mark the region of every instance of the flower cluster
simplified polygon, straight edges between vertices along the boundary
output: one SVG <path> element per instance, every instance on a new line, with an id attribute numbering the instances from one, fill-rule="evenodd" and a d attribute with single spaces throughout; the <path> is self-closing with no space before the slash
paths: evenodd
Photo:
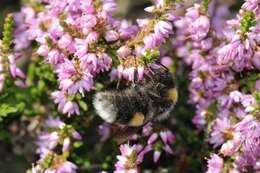
<path id="1" fill-rule="evenodd" d="M 212 146 L 214 151 L 208 160 L 207 173 L 224 173 L 258 172 L 260 168 L 260 57 L 260 0 L 246 0 L 236 16 L 229 8 L 228 2 L 203 0 L 201 4 L 180 4 L 167 0 L 155 0 L 152 6 L 145 8 L 151 18 L 137 19 L 135 24 L 123 19 L 116 18 L 114 14 L 118 4 L 113 0 L 32 0 L 25 3 L 20 12 L 7 16 L 3 29 L 3 37 L 0 41 L 0 92 L 7 88 L 7 92 L 0 96 L 0 101 L 5 101 L 0 106 L 0 121 L 9 114 L 16 114 L 22 117 L 29 115 L 58 114 L 50 99 L 57 105 L 59 112 L 68 115 L 70 122 L 77 124 L 81 128 L 94 130 L 99 123 L 93 123 L 95 113 L 90 105 L 93 92 L 102 88 L 106 89 L 114 85 L 114 80 L 127 86 L 146 77 L 152 77 L 154 69 L 159 68 L 158 64 L 169 67 L 178 75 L 182 76 L 182 69 L 174 69 L 181 64 L 180 60 L 191 67 L 189 88 L 190 102 L 196 109 L 195 115 L 192 121 L 199 130 L 204 130 L 207 137 L 207 142 Z M 33 166 L 31 173 L 75 173 L 78 168 L 72 161 L 77 154 L 71 153 L 76 140 L 82 140 L 78 132 L 73 127 L 58 119 L 50 118 L 45 122 L 44 131 L 38 137 L 36 144 L 40 160 Z M 148 122 L 144 127 L 129 129 L 135 132 L 127 137 L 129 143 L 120 145 L 120 154 L 115 165 L 114 173 L 140 173 L 141 164 L 148 153 L 152 154 L 154 163 L 158 162 L 163 152 L 167 154 L 174 154 L 172 147 L 176 136 L 167 128 Z M 89 164 L 99 159 L 90 158 L 76 159 L 86 170 L 109 170 L 107 164 Z M 113 134 L 112 126 L 106 124 L 98 126 L 101 135 L 100 144 L 105 143 Z M 21 71 L 18 61 L 24 57 L 28 61 L 25 67 L 26 72 Z M 10 94 L 8 88 L 13 84 L 23 89 L 24 93 L 16 93 L 15 88 L 10 87 Z M 47 71 L 37 69 L 47 64 L 50 69 L 50 76 Z M 45 82 L 42 78 L 53 77 L 53 83 Z M 95 150 L 102 152 L 100 145 L 96 145 Z M 40 89 L 53 84 L 52 89 Z M 73 114 L 90 116 L 70 117 Z M 110 156 L 103 159 L 108 162 L 112 160 Z M 29 99 L 28 95 L 38 98 Z M 27 103 L 13 103 L 14 101 L 23 102 Z M 183 156 L 184 161 L 189 160 Z"/>
<path id="2" fill-rule="evenodd" d="M 37 4 L 41 7 L 37 10 L 28 5 L 23 7 L 20 13 L 15 13 L 15 21 L 17 26 L 15 29 L 15 50 L 19 51 L 28 47 L 32 41 L 36 41 L 39 46 L 36 53 L 40 56 L 44 57 L 45 62 L 52 65 L 57 76 L 60 88 L 51 95 L 58 105 L 59 110 L 65 114 L 80 114 L 78 99 L 75 99 L 77 94 L 81 94 L 84 98 L 86 93 L 95 88 L 95 78 L 99 73 L 111 70 L 110 77 L 113 80 L 119 78 L 123 78 L 127 80 L 134 81 L 136 72 L 139 80 L 143 78 L 149 67 L 160 57 L 160 53 L 159 49 L 173 33 L 172 21 L 176 20 L 171 3 L 165 0 L 156 1 L 155 5 L 144 9 L 149 13 L 154 14 L 155 18 L 149 19 L 137 19 L 138 25 L 133 25 L 128 21 L 115 19 L 112 14 L 115 10 L 117 5 L 113 0 L 93 1 L 95 0 L 74 0 L 70 1 L 57 0 L 53 1 L 47 1 Z"/>
<path id="3" fill-rule="evenodd" d="M 6 77 L 8 76 L 12 77 L 13 80 L 14 78 L 14 83 L 15 85 L 23 88 L 26 87 L 24 80 L 26 77 L 22 70 L 17 66 L 17 60 L 21 58 L 21 54 L 22 53 L 17 50 L 13 50 L 11 47 L 13 39 L 14 21 L 15 20 L 13 15 L 9 15 L 6 19 L 4 26 L 3 36 L 4 34 L 3 40 L 0 40 L 0 91 L 2 91 L 4 87 L 4 82 Z"/>
<path id="4" fill-rule="evenodd" d="M 138 165 L 141 164 L 144 159 L 145 155 L 146 155 L 150 152 L 153 151 L 153 159 L 154 163 L 158 162 L 163 150 L 167 153 L 169 154 L 173 154 L 171 147 L 175 140 L 175 137 L 173 133 L 169 130 L 161 129 L 163 130 L 155 131 L 155 130 L 152 123 L 147 123 L 142 129 L 142 134 L 139 135 L 135 134 L 131 137 L 131 141 L 139 141 L 141 140 L 139 139 L 144 139 L 140 141 L 146 141 L 144 143 L 136 145 L 130 146 L 128 145 L 130 144 L 122 144 L 120 147 L 121 154 L 122 155 L 118 156 L 117 155 L 118 161 L 115 165 L 115 169 L 117 169 L 113 172 L 117 173 L 121 171 L 130 172 L 134 172 L 138 173 L 139 169 Z"/>
<path id="5" fill-rule="evenodd" d="M 81 140 L 81 138 L 80 134 L 76 131 L 69 125 L 67 125 L 62 121 L 58 118 L 54 119 L 55 118 L 50 118 L 46 120 L 45 125 L 45 131 L 40 134 L 36 143 L 38 147 L 36 152 L 40 155 L 40 159 L 37 163 L 37 165 L 33 166 L 32 171 L 32 173 L 46 173 L 53 172 L 60 173 L 64 172 L 75 173 L 77 168 L 77 166 L 73 163 L 67 160 L 69 156 L 69 151 L 73 140 Z M 61 146 L 61 148 L 62 154 L 58 153 L 55 152 L 55 148 L 56 149 Z"/>
<path id="6" fill-rule="evenodd" d="M 259 69 L 259 53 L 260 37 L 259 33 L 260 25 L 260 15 L 259 1 L 246 1 L 235 19 L 226 21 L 225 18 L 230 14 L 223 15 L 220 7 L 214 7 L 214 10 L 209 8 L 209 12 L 204 6 L 195 3 L 194 7 L 188 8 L 184 17 L 175 22 L 177 29 L 177 43 L 175 42 L 173 46 L 178 50 L 177 54 L 182 57 L 186 63 L 192 66 L 192 71 L 190 74 L 191 81 L 190 86 L 190 100 L 196 107 L 196 115 L 193 120 L 197 127 L 208 129 L 209 138 L 208 140 L 215 148 L 219 148 L 220 156 L 230 158 L 226 163 L 219 155 L 212 155 L 212 157 L 208 162 L 208 173 L 213 172 L 221 172 L 225 170 L 241 172 L 248 169 L 259 170 L 259 162 L 260 138 L 259 133 L 260 129 L 259 112 L 259 102 L 256 98 L 257 93 L 259 93 L 259 73 L 253 73 Z M 220 26 L 225 26 L 220 22 L 225 22 L 228 24 L 220 30 L 214 26 L 214 20 L 210 21 L 210 18 L 217 18 Z"/>
<path id="7" fill-rule="evenodd" d="M 116 169 L 114 172 L 115 173 L 119 173 L 124 172 L 128 173 L 129 172 L 134 173 L 138 173 L 138 165 L 142 162 L 142 158 L 140 158 L 140 151 L 141 151 L 143 147 L 141 145 L 137 145 L 129 146 L 128 144 L 124 144 L 120 146 L 120 149 L 121 155 L 118 155 L 117 157 L 118 161 L 115 165 Z"/>

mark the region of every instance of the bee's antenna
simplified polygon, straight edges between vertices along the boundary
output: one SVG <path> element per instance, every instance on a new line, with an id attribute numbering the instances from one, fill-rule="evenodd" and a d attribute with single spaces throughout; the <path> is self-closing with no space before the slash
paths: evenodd
<path id="1" fill-rule="evenodd" d="M 159 58 L 156 62 L 157 64 L 164 68 L 164 71 L 165 69 L 167 73 L 169 71 L 168 67 L 167 67 L 159 61 Z"/>
<path id="2" fill-rule="evenodd" d="M 158 64 L 161 66 L 168 72 L 169 70 L 166 66 L 161 63 Z"/>

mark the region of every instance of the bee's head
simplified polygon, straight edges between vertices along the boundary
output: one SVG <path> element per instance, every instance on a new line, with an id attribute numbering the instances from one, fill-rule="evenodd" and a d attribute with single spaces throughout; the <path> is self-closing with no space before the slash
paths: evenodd
<path id="1" fill-rule="evenodd" d="M 178 96 L 177 88 L 175 83 L 173 75 L 168 71 L 164 69 L 159 69 L 155 74 L 155 80 L 160 84 L 157 89 L 161 92 L 163 96 L 167 97 L 171 102 L 175 104 L 177 102 Z"/>
<path id="2" fill-rule="evenodd" d="M 171 73 L 165 69 L 161 68 L 162 69 L 157 70 L 153 76 L 154 76 L 154 80 L 155 80 L 164 85 L 170 87 L 174 87 L 175 85 L 175 84 L 172 73 Z"/>
<path id="3" fill-rule="evenodd" d="M 111 95 L 109 93 L 105 92 L 99 92 L 95 94 L 93 103 L 94 107 L 96 110 L 99 116 L 104 120 L 109 123 L 112 123 L 116 121 L 117 116 L 117 112 L 116 108 L 113 104 L 112 102 Z"/>

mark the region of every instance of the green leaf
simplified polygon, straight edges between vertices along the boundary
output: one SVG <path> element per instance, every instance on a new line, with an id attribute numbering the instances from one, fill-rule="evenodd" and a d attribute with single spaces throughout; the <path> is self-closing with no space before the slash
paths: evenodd
<path id="1" fill-rule="evenodd" d="M 253 94 L 256 99 L 257 103 L 260 104 L 260 92 L 256 92 Z"/>
<path id="2" fill-rule="evenodd" d="M 101 83 L 96 83 L 95 85 L 95 89 L 98 91 L 102 90 L 104 87 L 105 86 Z"/>
<path id="3" fill-rule="evenodd" d="M 1 122 L 2 118 L 8 116 L 10 114 L 18 112 L 18 109 L 15 107 L 11 106 L 7 104 L 4 104 L 0 105 L 0 120 Z"/>
<path id="4" fill-rule="evenodd" d="M 78 101 L 80 107 L 85 111 L 89 110 L 88 109 L 88 106 L 87 105 L 84 101 L 80 100 L 81 101 Z"/>
<path id="5" fill-rule="evenodd" d="M 160 51 L 158 50 L 148 50 L 143 54 L 145 55 L 141 56 L 141 60 L 142 64 L 146 65 L 149 64 L 153 63 L 160 55 Z"/>
<path id="6" fill-rule="evenodd" d="M 76 141 L 78 142 L 74 142 L 73 145 L 74 148 L 78 148 L 82 146 L 83 144 L 83 142 L 81 141 Z"/>

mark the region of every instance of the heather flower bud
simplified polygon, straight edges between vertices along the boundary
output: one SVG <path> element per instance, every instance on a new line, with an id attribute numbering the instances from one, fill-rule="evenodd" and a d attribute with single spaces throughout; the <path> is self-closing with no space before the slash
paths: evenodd
<path id="1" fill-rule="evenodd" d="M 169 22 L 163 21 L 159 21 L 155 26 L 155 34 L 158 35 L 166 36 L 167 37 L 168 35 L 173 33 L 173 29 L 171 24 Z"/>
<path id="2" fill-rule="evenodd" d="M 153 154 L 153 159 L 154 163 L 157 163 L 161 155 L 161 152 L 159 151 L 155 151 Z"/>
<path id="3" fill-rule="evenodd" d="M 149 6 L 151 7 L 146 7 L 144 10 L 147 12 L 151 13 L 155 11 L 154 10 L 157 8 L 154 6 Z"/>
<path id="4" fill-rule="evenodd" d="M 58 42 L 58 46 L 62 49 L 65 49 L 66 48 L 71 44 L 72 40 L 71 36 L 67 34 L 64 35 L 60 38 Z"/>
<path id="5" fill-rule="evenodd" d="M 153 133 L 149 138 L 147 142 L 149 144 L 153 144 L 158 138 L 158 134 L 157 133 Z"/>
<path id="6" fill-rule="evenodd" d="M 87 37 L 86 40 L 86 42 L 90 44 L 98 41 L 99 35 L 99 33 L 97 32 L 90 32 Z"/>
<path id="7" fill-rule="evenodd" d="M 48 46 L 43 44 L 43 45 L 40 46 L 37 51 L 37 54 L 41 56 L 48 56 L 49 51 L 50 51 Z"/>
<path id="8" fill-rule="evenodd" d="M 200 16 L 197 20 L 191 23 L 189 30 L 191 34 L 192 39 L 196 40 L 194 41 L 199 41 L 205 38 L 207 35 L 209 31 L 210 26 L 210 22 L 208 17 L 204 16 Z"/>
<path id="9" fill-rule="evenodd" d="M 57 64 L 63 61 L 63 57 L 60 52 L 56 49 L 54 49 L 50 51 L 48 55 L 48 59 L 49 63 L 53 64 Z"/>
<path id="10" fill-rule="evenodd" d="M 222 158 L 215 154 L 214 154 L 210 157 L 212 158 L 208 160 L 208 169 L 206 173 L 221 173 L 224 165 L 224 162 Z"/>
<path id="11" fill-rule="evenodd" d="M 252 59 L 252 62 L 256 69 L 260 70 L 260 51 L 259 51 L 255 53 Z"/>
<path id="12" fill-rule="evenodd" d="M 131 54 L 131 49 L 126 45 L 121 47 L 117 50 L 117 55 L 122 58 L 124 58 Z"/>
<path id="13" fill-rule="evenodd" d="M 108 31 L 105 33 L 105 37 L 106 41 L 110 42 L 115 41 L 119 39 L 119 34 L 115 31 L 112 30 Z"/>
<path id="14" fill-rule="evenodd" d="M 70 146 L 70 139 L 69 138 L 65 138 L 63 142 L 63 143 L 62 151 L 64 152 L 68 150 Z"/>

